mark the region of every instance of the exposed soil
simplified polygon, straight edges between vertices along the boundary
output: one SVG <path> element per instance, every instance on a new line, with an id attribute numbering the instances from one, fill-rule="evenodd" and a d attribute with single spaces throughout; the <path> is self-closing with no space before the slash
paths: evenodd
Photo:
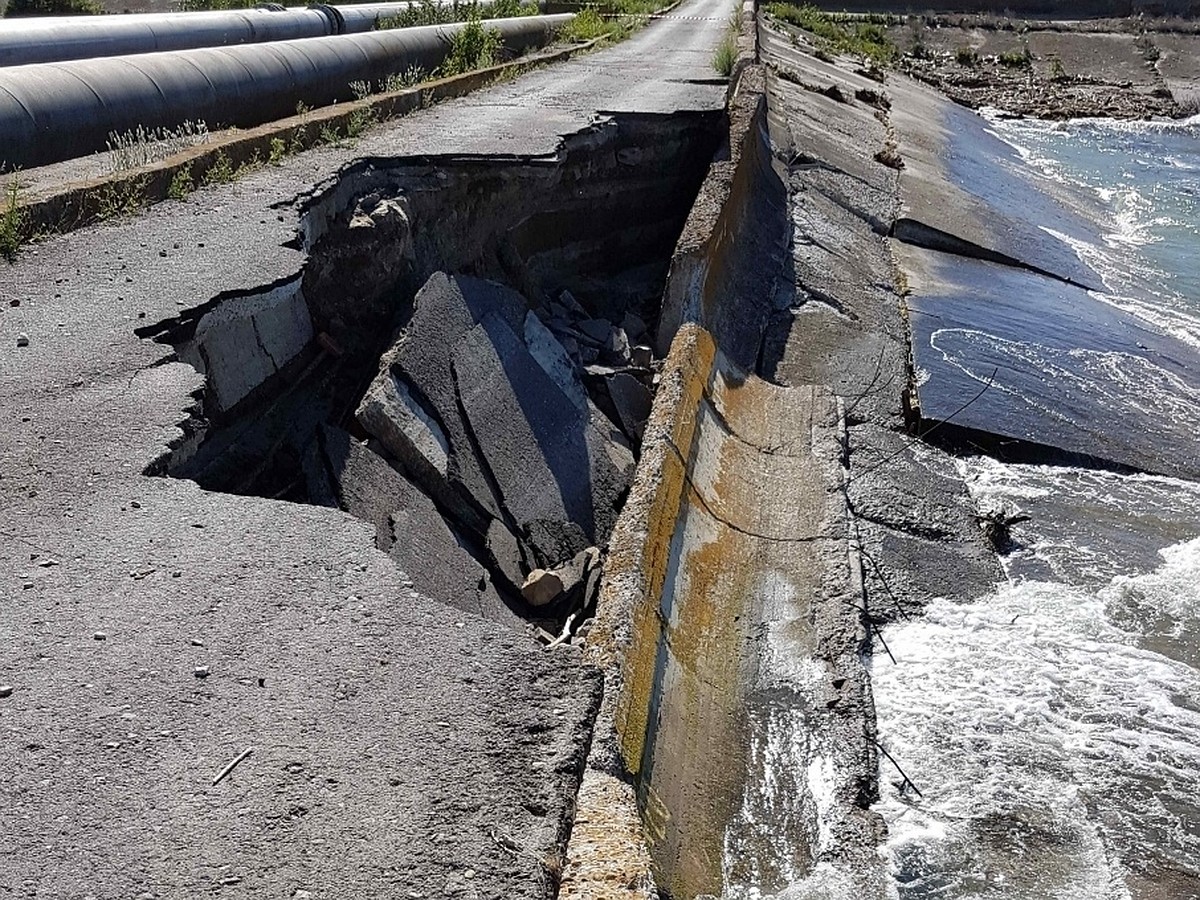
<path id="1" fill-rule="evenodd" d="M 1188 116 L 1196 111 L 1189 81 L 1165 77 L 1159 63 L 1166 55 L 1177 56 L 1176 45 L 1198 41 L 1193 23 L 1180 20 L 1112 19 L 1077 22 L 1028 21 L 991 16 L 911 17 L 889 28 L 889 36 L 901 52 L 899 66 L 906 73 L 933 86 L 957 102 L 972 108 L 994 107 L 1016 115 L 1060 120 L 1083 117 L 1106 117 L 1128 119 Z"/>

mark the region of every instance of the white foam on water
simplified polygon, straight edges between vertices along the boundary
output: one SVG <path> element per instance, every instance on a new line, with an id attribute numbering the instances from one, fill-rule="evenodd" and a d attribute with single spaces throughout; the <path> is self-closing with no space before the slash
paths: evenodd
<path id="1" fill-rule="evenodd" d="M 887 847 L 900 898 L 998 896 L 1020 900 L 1048 897 L 1125 899 L 1125 876 L 1160 862 L 1179 871 L 1194 871 L 1200 847 L 1200 671 L 1156 651 L 1155 632 L 1172 621 L 1174 635 L 1195 646 L 1200 630 L 1200 484 L 1171 478 L 1044 466 L 1007 465 L 985 457 L 958 461 L 957 466 L 979 506 L 997 504 L 1034 511 L 1027 532 L 1039 538 L 1032 554 L 1071 554 L 1076 565 L 1097 553 L 1108 556 L 1099 568 L 1122 573 L 1074 586 L 1045 580 L 1005 581 L 990 594 L 967 602 L 933 601 L 922 618 L 889 626 L 883 632 L 897 664 L 875 657 L 873 683 L 881 739 L 923 796 L 915 795 L 888 760 L 881 761 L 881 811 L 890 826 Z M 1156 532 L 1158 521 L 1177 521 L 1194 536 L 1159 549 L 1158 562 L 1139 571 L 1126 565 L 1119 546 L 1087 547 L 1093 515 L 1114 531 Z M 1038 516 L 1065 503 L 1083 511 L 1066 528 Z M 1143 614 L 1132 618 L 1124 613 L 1133 605 Z"/>
<path id="2" fill-rule="evenodd" d="M 1189 667 L 1139 647 L 1137 637 L 1112 625 L 1105 613 L 1112 594 L 1135 586 L 1163 599 L 1182 590 L 1196 603 L 1196 577 L 1200 572 L 1200 541 L 1168 551 L 1158 572 L 1127 578 L 1096 591 L 1034 581 L 1002 585 L 995 593 L 966 604 L 936 600 L 921 619 L 888 627 L 885 635 L 897 665 L 877 658 L 872 674 L 881 737 L 923 796 L 903 792 L 885 760 L 881 810 L 892 829 L 888 845 L 899 880 L 921 878 L 921 862 L 954 887 L 945 896 L 961 896 L 979 884 L 1007 882 L 1010 897 L 1125 897 L 1123 849 L 1151 841 L 1173 856 L 1200 858 L 1200 841 L 1188 834 L 1179 808 L 1193 803 L 1200 787 L 1200 674 Z"/>

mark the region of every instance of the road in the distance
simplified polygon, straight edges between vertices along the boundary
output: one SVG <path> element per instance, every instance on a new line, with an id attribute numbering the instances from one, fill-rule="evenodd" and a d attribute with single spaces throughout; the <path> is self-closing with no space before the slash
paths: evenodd
<path id="1" fill-rule="evenodd" d="M 597 696 L 598 680 L 567 654 L 547 654 L 524 637 L 416 596 L 389 558 L 373 548 L 372 528 L 334 510 L 208 492 L 188 482 L 139 474 L 174 438 L 200 380 L 189 366 L 163 361 L 170 348 L 136 338 L 134 328 L 179 314 L 225 292 L 248 291 L 299 271 L 292 199 L 356 157 L 456 152 L 526 154 L 552 151 L 559 135 L 585 127 L 597 110 L 656 111 L 720 108 L 725 94 L 709 63 L 731 12 L 728 0 L 693 0 L 655 24 L 623 45 L 388 124 L 350 150 L 317 150 L 180 203 L 162 203 L 137 218 L 48 239 L 0 268 L 0 685 L 13 688 L 0 705 L 0 897 L 189 897 L 216 892 L 222 897 L 543 897 L 549 889 L 539 864 L 502 848 L 496 833 L 546 845 L 566 810 Z M 210 782 L 224 765 L 251 746 L 254 752 L 219 786 Z"/>

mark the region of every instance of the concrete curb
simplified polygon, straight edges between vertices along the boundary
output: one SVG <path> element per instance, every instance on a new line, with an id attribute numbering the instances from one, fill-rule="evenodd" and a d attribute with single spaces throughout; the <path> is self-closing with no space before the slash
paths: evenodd
<path id="1" fill-rule="evenodd" d="M 594 627 L 585 647 L 586 658 L 605 672 L 605 692 L 584 780 L 607 788 L 581 792 L 560 895 L 565 898 L 648 898 L 658 896 L 642 814 L 631 778 L 638 771 L 651 708 L 652 685 L 637 677 L 630 662 L 637 652 L 654 654 L 657 641 L 657 620 L 638 623 L 653 612 L 647 598 L 660 596 L 665 581 L 676 519 L 686 488 L 686 464 L 675 448 L 691 447 L 700 405 L 713 375 L 718 350 L 709 332 L 694 323 L 713 267 L 728 253 L 739 222 L 749 209 L 745 196 L 757 159 L 747 148 L 753 145 L 764 111 L 765 86 L 758 56 L 755 0 L 745 0 L 736 62 L 730 78 L 727 104 L 730 118 L 729 157 L 713 161 L 677 244 L 664 293 L 663 317 L 672 321 L 659 327 L 658 342 L 667 355 L 632 489 L 612 535 Z M 603 833 L 625 833 L 641 826 L 641 841 L 616 847 L 601 842 Z"/>
<path id="2" fill-rule="evenodd" d="M 49 233 L 62 234 L 111 218 L 113 207 L 127 204 L 139 207 L 167 200 L 173 180 L 182 173 L 188 175 L 197 187 L 216 166 L 230 165 L 234 170 L 243 165 L 265 164 L 271 155 L 273 142 L 282 141 L 289 154 L 318 147 L 332 130 L 344 136 L 365 113 L 377 120 L 397 118 L 444 100 L 462 97 L 502 79 L 516 77 L 534 68 L 563 61 L 593 49 L 602 38 L 460 75 L 428 81 L 409 88 L 326 107 L 245 130 L 229 130 L 203 145 L 189 148 L 163 160 L 136 169 L 58 187 L 18 202 L 21 243 Z"/>

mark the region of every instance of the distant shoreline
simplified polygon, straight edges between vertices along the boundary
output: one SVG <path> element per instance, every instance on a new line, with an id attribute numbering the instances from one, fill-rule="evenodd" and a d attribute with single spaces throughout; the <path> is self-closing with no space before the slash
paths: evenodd
<path id="1" fill-rule="evenodd" d="M 891 25 L 887 34 L 900 51 L 899 68 L 969 108 L 994 107 L 1014 116 L 1059 120 L 1090 117 L 1127 119 L 1184 118 L 1200 111 L 1200 22 L 1189 20 L 1104 19 L 1081 22 L 1030 21 L 992 16 L 909 16 L 903 25 Z"/>

